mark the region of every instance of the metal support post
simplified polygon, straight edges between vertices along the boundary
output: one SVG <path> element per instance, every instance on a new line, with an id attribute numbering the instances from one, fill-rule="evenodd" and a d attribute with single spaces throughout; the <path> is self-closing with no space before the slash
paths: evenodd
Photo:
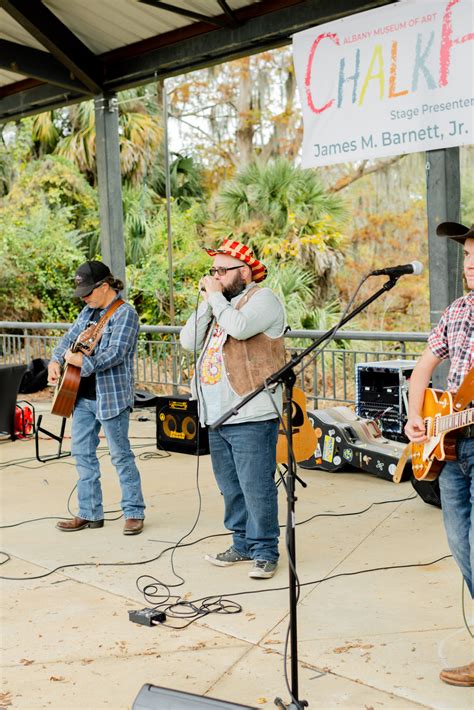
<path id="1" fill-rule="evenodd" d="M 451 239 L 442 239 L 436 235 L 436 227 L 440 222 L 449 221 L 460 222 L 460 178 L 459 147 L 428 151 L 426 157 L 427 214 L 428 220 L 429 269 L 430 301 L 430 321 L 432 326 L 438 322 L 444 310 L 453 300 L 462 295 L 462 248 Z M 447 376 L 447 363 L 443 363 L 436 370 L 433 377 L 433 386 L 444 390 Z"/>
<path id="2" fill-rule="evenodd" d="M 125 248 L 124 239 L 119 137 L 118 109 L 118 102 L 115 95 L 102 94 L 94 98 L 96 133 L 96 154 L 98 182 L 102 258 L 109 267 L 114 275 L 125 283 Z"/>

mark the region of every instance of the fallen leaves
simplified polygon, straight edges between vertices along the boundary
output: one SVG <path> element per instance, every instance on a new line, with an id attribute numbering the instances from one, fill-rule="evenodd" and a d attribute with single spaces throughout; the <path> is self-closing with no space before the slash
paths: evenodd
<path id="1" fill-rule="evenodd" d="M 7 691 L 5 692 L 0 692 L 0 705 L 2 708 L 5 707 L 12 705 L 12 700 L 11 693 Z"/>
<path id="2" fill-rule="evenodd" d="M 353 643 L 333 649 L 333 653 L 337 653 L 339 654 L 348 652 L 353 649 L 358 649 L 365 650 L 373 648 L 373 644 L 367 644 Z"/>

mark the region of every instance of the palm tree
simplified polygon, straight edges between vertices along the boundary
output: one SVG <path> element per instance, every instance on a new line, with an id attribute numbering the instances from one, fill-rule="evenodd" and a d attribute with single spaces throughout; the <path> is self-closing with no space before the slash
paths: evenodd
<path id="1" fill-rule="evenodd" d="M 266 260 L 266 265 L 268 269 L 268 277 L 264 284 L 272 289 L 285 305 L 288 324 L 293 329 L 298 329 L 303 327 L 303 321 L 307 314 L 307 303 L 311 300 L 315 279 L 314 275 L 301 269 L 296 263 L 287 263 L 279 264 L 276 260 Z"/>
<path id="2" fill-rule="evenodd" d="M 155 237 L 152 218 L 153 200 L 156 195 L 148 186 L 138 186 L 124 185 L 122 193 L 123 204 L 126 265 L 140 265 L 149 252 Z"/>
<path id="3" fill-rule="evenodd" d="M 33 139 L 38 146 L 38 154 L 53 152 L 66 157 L 77 165 L 80 171 L 86 175 L 91 184 L 96 184 L 96 162 L 95 117 L 93 101 L 87 101 L 61 110 L 39 114 L 34 118 L 32 132 Z M 146 177 L 149 167 L 154 164 L 161 145 L 162 130 L 160 121 L 150 113 L 141 98 L 130 92 L 124 92 L 120 95 L 119 106 L 119 135 L 121 170 L 124 180 L 132 184 L 141 184 Z"/>
<path id="4" fill-rule="evenodd" d="M 337 223 L 345 213 L 340 197 L 327 192 L 313 170 L 305 170 L 295 166 L 283 158 L 279 158 L 264 165 L 255 162 L 246 167 L 234 180 L 224 186 L 217 200 L 217 213 L 221 221 L 207 229 L 210 234 L 216 231 L 240 238 L 250 244 L 261 257 L 274 259 L 279 262 L 279 268 L 288 261 L 298 264 L 299 268 L 315 277 L 311 300 L 316 303 L 322 298 L 326 298 L 331 286 L 332 277 L 342 259 L 339 249 L 342 239 Z"/>
<path id="5" fill-rule="evenodd" d="M 300 234 L 308 233 L 308 228 L 326 214 L 332 217 L 340 217 L 343 211 L 341 199 L 326 192 L 314 171 L 301 169 L 281 157 L 264 165 L 254 162 L 249 165 L 231 182 L 224 187 L 219 198 L 219 209 L 222 217 L 239 224 L 255 220 L 259 222 L 267 234 L 274 234 L 281 231 L 286 232 L 293 227 L 296 217 L 300 223 Z"/>
<path id="6" fill-rule="evenodd" d="M 188 209 L 195 200 L 200 201 L 204 199 L 203 174 L 202 168 L 192 156 L 185 156 L 177 153 L 175 158 L 170 165 L 170 191 L 172 196 L 180 207 Z M 162 197 L 166 197 L 166 179 L 164 166 L 164 162 L 156 162 L 151 180 L 152 187 L 158 195 Z"/>

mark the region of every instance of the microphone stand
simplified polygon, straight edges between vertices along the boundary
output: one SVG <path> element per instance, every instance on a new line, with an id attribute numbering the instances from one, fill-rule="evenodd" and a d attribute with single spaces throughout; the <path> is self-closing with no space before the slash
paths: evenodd
<path id="1" fill-rule="evenodd" d="M 296 463 L 292 451 L 292 401 L 293 387 L 296 380 L 294 369 L 301 361 L 324 341 L 332 339 L 338 329 L 357 315 L 380 296 L 394 287 L 402 274 L 392 274 L 382 287 L 339 321 L 337 325 L 325 333 L 298 355 L 294 354 L 289 362 L 266 379 L 264 383 L 247 395 L 233 408 L 224 414 L 209 427 L 215 429 L 223 424 L 232 416 L 238 413 L 241 408 L 260 393 L 271 386 L 283 384 L 285 388 L 285 401 L 287 428 L 286 434 L 288 447 L 287 478 L 286 486 L 287 498 L 287 534 L 289 565 L 289 623 L 291 658 L 291 687 L 290 691 L 292 699 L 290 705 L 286 706 L 280 698 L 275 698 L 275 705 L 282 710 L 302 710 L 309 705 L 306 700 L 299 700 L 298 679 L 297 622 L 297 603 L 298 599 L 296 565 L 295 510 L 295 504 L 297 500 L 295 493 Z"/>

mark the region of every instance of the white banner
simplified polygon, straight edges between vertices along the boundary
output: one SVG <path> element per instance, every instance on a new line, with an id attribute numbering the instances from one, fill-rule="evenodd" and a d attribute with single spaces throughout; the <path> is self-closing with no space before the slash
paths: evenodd
<path id="1" fill-rule="evenodd" d="M 302 103 L 304 127 L 303 152 L 303 167 L 313 167 L 343 162 L 470 144 L 474 142 L 474 0 L 404 0 L 398 3 L 355 15 L 296 34 L 293 39 L 294 64 Z"/>

